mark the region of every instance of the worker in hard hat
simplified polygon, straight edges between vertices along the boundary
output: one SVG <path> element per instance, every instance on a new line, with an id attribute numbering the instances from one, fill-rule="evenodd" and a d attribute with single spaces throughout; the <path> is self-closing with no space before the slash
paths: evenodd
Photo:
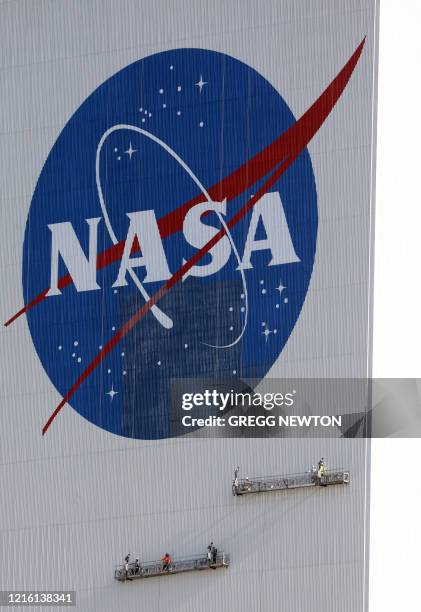
<path id="1" fill-rule="evenodd" d="M 130 557 L 130 553 L 128 553 L 125 558 L 124 560 L 125 562 L 125 566 L 124 564 L 125 569 L 126 577 L 128 576 L 129 565 Z"/>
<path id="2" fill-rule="evenodd" d="M 238 465 L 234 471 L 234 478 L 232 491 L 234 495 L 238 494 L 239 490 L 239 481 L 238 477 L 239 467 Z"/>
<path id="3" fill-rule="evenodd" d="M 323 457 L 319 460 L 318 467 L 318 474 L 319 484 L 323 486 L 326 484 L 322 482 L 326 469 L 325 466 L 324 459 Z"/>
<path id="4" fill-rule="evenodd" d="M 213 566 L 216 566 L 217 560 L 217 549 L 214 545 L 212 548 L 212 562 Z"/>
<path id="5" fill-rule="evenodd" d="M 161 559 L 161 560 L 163 563 L 162 570 L 165 571 L 169 571 L 172 560 L 169 554 L 170 553 L 165 553 L 165 554 Z"/>
<path id="6" fill-rule="evenodd" d="M 234 486 L 237 490 L 239 486 L 238 471 L 239 473 L 239 466 L 237 466 L 237 467 L 234 471 Z"/>
<path id="7" fill-rule="evenodd" d="M 207 548 L 207 553 L 208 565 L 210 566 L 212 563 L 212 558 L 213 542 L 211 542 L 209 546 Z"/>

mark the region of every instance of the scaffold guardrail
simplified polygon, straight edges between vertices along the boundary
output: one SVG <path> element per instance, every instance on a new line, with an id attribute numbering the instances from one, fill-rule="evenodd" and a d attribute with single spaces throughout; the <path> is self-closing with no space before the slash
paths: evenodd
<path id="1" fill-rule="evenodd" d="M 228 554 L 224 552 L 218 552 L 215 559 L 209 560 L 207 555 L 205 554 L 184 558 L 178 558 L 172 559 L 167 569 L 164 569 L 164 564 L 162 560 L 150 561 L 136 563 L 132 562 L 127 564 L 116 566 L 114 574 L 114 578 L 119 581 L 125 582 L 126 580 L 130 580 L 160 576 L 164 576 L 184 572 L 199 570 L 226 568 L 229 566 L 230 559 Z"/>
<path id="2" fill-rule="evenodd" d="M 253 493 L 276 491 L 308 487 L 349 484 L 350 480 L 350 475 L 349 471 L 342 468 L 334 468 L 336 469 L 325 470 L 323 474 L 320 478 L 314 470 L 302 473 L 262 477 L 255 477 L 240 479 L 236 476 L 232 483 L 232 489 L 233 495 L 241 495 Z"/>

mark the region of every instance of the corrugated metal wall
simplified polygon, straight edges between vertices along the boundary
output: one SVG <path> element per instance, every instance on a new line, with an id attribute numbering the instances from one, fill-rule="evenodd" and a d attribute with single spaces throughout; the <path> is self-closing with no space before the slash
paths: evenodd
<path id="1" fill-rule="evenodd" d="M 366 440 L 248 440 L 181 438 L 155 442 L 120 438 L 92 425 L 67 406 L 44 438 L 40 428 L 60 400 L 37 357 L 24 317 L 1 331 L 0 562 L 0 589 L 76 589 L 79 611 L 133 609 L 194 611 L 209 608 L 228 611 L 363 612 L 367 579 L 366 545 L 369 444 Z M 27 214 L 37 179 L 56 137 L 76 109 L 94 89 L 115 72 L 138 58 L 170 48 L 203 47 L 225 52 L 251 65 L 274 85 L 298 117 L 313 103 L 366 35 L 366 44 L 359 68 L 337 107 L 309 147 L 318 191 L 319 233 L 314 273 L 300 319 L 279 360 L 274 364 L 270 376 L 335 377 L 366 376 L 369 359 L 370 248 L 375 64 L 375 2 L 370 0 L 202 2 L 182 1 L 79 1 L 0 2 L 0 137 L 2 233 L 0 264 L 3 282 L 1 313 L 4 321 L 22 305 L 22 248 Z M 176 556 L 203 551 L 211 539 L 232 555 L 230 569 L 159 578 L 122 585 L 113 580 L 113 568 L 129 550 L 148 559 L 160 556 L 167 550 Z M 232 469 L 239 463 L 245 476 L 304 471 L 323 454 L 331 465 L 343 465 L 351 470 L 351 486 L 234 498 L 231 494 Z"/>

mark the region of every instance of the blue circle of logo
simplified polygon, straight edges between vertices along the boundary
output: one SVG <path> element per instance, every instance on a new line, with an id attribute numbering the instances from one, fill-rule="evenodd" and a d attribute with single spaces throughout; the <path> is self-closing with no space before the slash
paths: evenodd
<path id="1" fill-rule="evenodd" d="M 243 378 L 263 378 L 282 352 L 300 313 L 312 273 L 317 237 L 317 195 L 310 157 L 306 148 L 278 180 L 266 182 L 282 160 L 270 160 L 269 148 L 296 120 L 280 94 L 255 70 L 228 55 L 203 49 L 178 49 L 149 56 L 126 67 L 97 88 L 68 121 L 49 154 L 38 180 L 27 220 L 23 253 L 23 284 L 25 304 L 41 295 L 38 305 L 26 313 L 35 349 L 52 383 L 63 397 L 77 383 L 68 403 L 84 418 L 113 434 L 142 439 L 159 439 L 179 435 L 172 427 L 170 415 L 172 381 L 182 379 L 231 379 L 234 385 Z M 153 305 L 150 300 L 169 282 L 170 286 Z"/>

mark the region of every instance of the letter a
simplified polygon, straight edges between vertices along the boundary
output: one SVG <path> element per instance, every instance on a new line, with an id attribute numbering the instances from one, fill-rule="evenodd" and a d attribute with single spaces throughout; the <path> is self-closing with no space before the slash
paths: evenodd
<path id="1" fill-rule="evenodd" d="M 130 224 L 126 240 L 118 276 L 112 287 L 119 287 L 127 285 L 126 276 L 127 270 L 141 266 L 145 266 L 147 274 L 142 282 L 155 282 L 169 279 L 171 275 L 163 248 L 155 215 L 154 210 L 138 211 L 139 212 L 126 213 L 130 220 Z M 130 258 L 130 254 L 132 250 L 134 241 L 137 237 L 141 250 L 143 256 Z"/>
<path id="2" fill-rule="evenodd" d="M 249 269 L 253 268 L 251 261 L 251 254 L 256 251 L 268 250 L 273 254 L 269 266 L 298 262 L 300 261 L 295 251 L 290 234 L 283 207 L 280 196 L 278 192 L 266 193 L 254 206 L 251 220 L 244 250 L 243 259 L 241 264 L 237 269 Z M 255 240 L 255 237 L 258 224 L 261 218 L 266 234 L 266 239 Z"/>

